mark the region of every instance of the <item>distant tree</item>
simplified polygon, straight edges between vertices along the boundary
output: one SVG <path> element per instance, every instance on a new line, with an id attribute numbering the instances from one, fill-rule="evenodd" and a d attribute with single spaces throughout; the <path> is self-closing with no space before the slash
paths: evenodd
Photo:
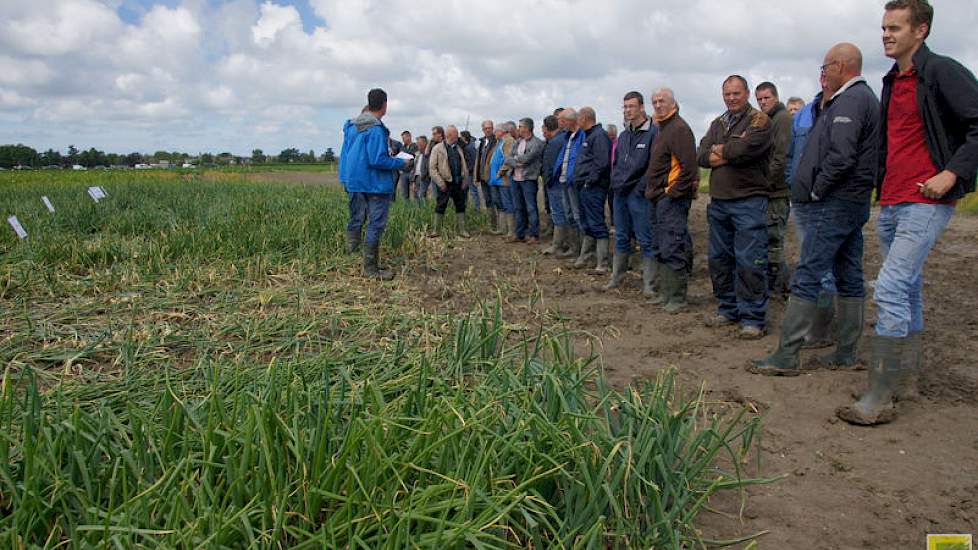
<path id="1" fill-rule="evenodd" d="M 107 153 L 106 156 L 106 163 L 111 166 L 123 164 L 125 160 L 125 157 L 116 153 Z"/>
<path id="2" fill-rule="evenodd" d="M 59 166 L 62 164 L 63 160 L 61 153 L 52 149 L 48 149 L 48 150 L 40 154 L 39 164 L 42 166 L 48 166 L 55 165 Z"/>
<path id="3" fill-rule="evenodd" d="M 307 162 L 314 163 L 318 160 L 314 151 L 310 149 L 308 153 L 307 154 Z"/>
<path id="4" fill-rule="evenodd" d="M 39 163 L 39 156 L 36 151 L 32 148 L 22 144 L 4 145 L 0 146 L 0 167 L 9 168 L 16 166 L 24 166 L 37 167 Z"/>
<path id="5" fill-rule="evenodd" d="M 212 164 L 215 162 L 215 158 L 213 154 L 209 153 L 203 153 L 200 157 L 200 162 L 203 164 Z"/>
<path id="6" fill-rule="evenodd" d="M 278 157 L 278 162 L 285 163 L 297 162 L 301 160 L 301 154 L 297 148 L 289 148 L 281 151 Z"/>
<path id="7" fill-rule="evenodd" d="M 79 151 L 74 145 L 69 145 L 68 150 L 67 158 L 68 164 L 72 165 L 77 164 Z"/>
<path id="8" fill-rule="evenodd" d="M 334 152 L 332 148 L 327 148 L 323 156 L 324 162 L 328 163 L 332 163 L 336 160 Z"/>
<path id="9" fill-rule="evenodd" d="M 143 155 L 137 152 L 133 152 L 125 156 L 125 164 L 132 166 L 136 164 L 144 163 L 145 159 L 144 159 Z"/>
<path id="10" fill-rule="evenodd" d="M 218 164 L 223 165 L 228 165 L 232 163 L 233 159 L 233 155 L 229 152 L 223 152 L 216 156 L 215 160 Z"/>
<path id="11" fill-rule="evenodd" d="M 254 163 L 263 163 L 267 160 L 262 149 L 255 148 L 257 149 L 253 149 L 251 156 L 251 161 Z"/>

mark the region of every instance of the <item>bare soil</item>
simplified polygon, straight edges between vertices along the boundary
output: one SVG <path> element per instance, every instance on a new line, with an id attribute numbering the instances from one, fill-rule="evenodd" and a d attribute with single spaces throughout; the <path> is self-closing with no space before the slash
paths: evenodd
<path id="1" fill-rule="evenodd" d="M 853 427 L 834 418 L 835 408 L 851 402 L 850 394 L 864 386 L 867 373 L 815 370 L 794 378 L 771 378 L 749 374 L 744 368 L 747 361 L 775 349 L 784 304 L 773 300 L 769 312 L 770 334 L 760 341 L 740 341 L 733 330 L 706 328 L 701 320 L 715 308 L 707 272 L 705 199 L 698 200 L 690 215 L 697 255 L 691 287 L 692 307 L 673 316 L 643 302 L 638 271 L 630 272 L 624 289 L 606 293 L 596 289 L 607 277 L 571 269 L 568 262 L 540 254 L 538 247 L 507 243 L 489 234 L 451 242 L 442 260 L 419 262 L 405 271 L 420 293 L 426 310 L 466 312 L 474 303 L 503 295 L 508 321 L 531 327 L 562 318 L 570 327 L 593 336 L 607 377 L 619 387 L 653 377 L 664 368 L 676 368 L 685 387 L 696 389 L 702 387 L 719 402 L 740 404 L 763 416 L 764 430 L 758 447 L 760 468 L 748 473 L 759 476 L 787 475 L 779 483 L 751 488 L 742 515 L 738 495 L 719 496 L 699 521 L 705 535 L 729 538 L 766 531 L 757 548 L 800 549 L 924 549 L 927 533 L 978 533 L 978 372 L 975 368 L 978 345 L 978 294 L 974 289 L 978 258 L 978 218 L 957 215 L 931 255 L 925 274 L 926 321 L 923 399 L 900 404 L 900 415 L 894 423 L 877 427 Z M 871 280 L 879 271 L 879 258 L 874 219 L 866 227 L 866 276 Z M 871 331 L 876 312 L 869 299 L 863 345 Z"/>

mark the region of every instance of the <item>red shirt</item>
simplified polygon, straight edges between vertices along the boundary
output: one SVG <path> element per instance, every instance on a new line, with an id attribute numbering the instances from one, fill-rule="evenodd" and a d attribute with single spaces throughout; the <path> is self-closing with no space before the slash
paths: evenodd
<path id="1" fill-rule="evenodd" d="M 918 74 L 912 67 L 909 71 L 897 74 L 894 81 L 887 113 L 887 147 L 886 172 L 882 187 L 880 201 L 882 205 L 894 205 L 902 203 L 946 204 L 948 201 L 928 199 L 921 192 L 918 183 L 922 183 L 939 173 L 933 162 L 925 140 L 925 131 L 917 100 Z"/>

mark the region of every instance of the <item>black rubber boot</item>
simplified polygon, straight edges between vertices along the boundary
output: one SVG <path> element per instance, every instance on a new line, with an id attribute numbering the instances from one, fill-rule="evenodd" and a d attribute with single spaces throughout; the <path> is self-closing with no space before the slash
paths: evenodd
<path id="1" fill-rule="evenodd" d="M 648 298 L 647 303 L 653 305 L 657 305 L 662 304 L 662 297 L 658 291 L 660 277 L 659 276 L 660 270 L 665 269 L 665 266 L 660 266 L 658 262 L 653 258 L 643 256 L 642 261 L 643 295 Z"/>
<path id="2" fill-rule="evenodd" d="M 688 275 L 684 272 L 679 272 L 672 269 L 667 266 L 662 266 L 660 269 L 662 284 L 662 293 L 665 299 L 663 306 L 664 311 L 671 314 L 677 313 L 685 308 L 687 303 Z"/>
<path id="3" fill-rule="evenodd" d="M 919 383 L 923 360 L 922 332 L 913 332 L 905 339 L 904 361 L 903 368 L 895 396 L 897 401 L 916 401 L 920 400 Z"/>
<path id="4" fill-rule="evenodd" d="M 387 281 L 393 279 L 393 273 L 385 269 L 380 269 L 379 264 L 379 244 L 367 244 L 363 250 L 363 272 L 364 276 Z"/>
<path id="5" fill-rule="evenodd" d="M 359 252 L 361 247 L 362 241 L 362 235 L 360 231 L 348 231 L 347 234 L 346 250 L 347 254 L 355 254 Z"/>
<path id="6" fill-rule="evenodd" d="M 822 291 L 818 297 L 816 314 L 809 333 L 805 337 L 805 342 L 802 349 L 814 349 L 828 347 L 834 345 L 832 326 L 836 307 L 835 302 L 835 294 Z"/>
<path id="7" fill-rule="evenodd" d="M 652 290 L 650 294 L 645 294 L 650 297 L 645 303 L 652 305 L 665 305 L 668 300 L 667 290 L 665 284 L 665 272 L 670 269 L 664 264 L 655 261 L 654 273 L 652 285 Z"/>
<path id="8" fill-rule="evenodd" d="M 611 290 L 619 288 L 622 280 L 625 275 L 630 256 L 628 253 L 621 253 L 616 250 L 613 257 L 612 275 L 608 283 L 603 288 L 603 290 Z"/>
<path id="9" fill-rule="evenodd" d="M 837 302 L 837 345 L 836 350 L 828 354 L 817 357 L 813 362 L 815 365 L 834 370 L 860 370 L 865 367 L 859 360 L 857 351 L 859 340 L 862 334 L 864 317 L 864 298 L 848 298 L 838 297 Z"/>
<path id="10" fill-rule="evenodd" d="M 875 425 L 890 422 L 896 417 L 894 394 L 901 377 L 906 338 L 885 337 L 876 335 L 873 339 L 871 360 L 869 366 L 869 388 L 855 404 L 840 408 L 835 412 L 839 418 L 851 424 L 862 425 Z"/>
<path id="11" fill-rule="evenodd" d="M 762 359 L 753 360 L 747 370 L 752 373 L 774 376 L 797 376 L 801 371 L 799 357 L 800 349 L 813 318 L 817 307 L 816 303 L 796 296 L 790 296 L 782 324 L 778 349 L 772 354 Z"/>

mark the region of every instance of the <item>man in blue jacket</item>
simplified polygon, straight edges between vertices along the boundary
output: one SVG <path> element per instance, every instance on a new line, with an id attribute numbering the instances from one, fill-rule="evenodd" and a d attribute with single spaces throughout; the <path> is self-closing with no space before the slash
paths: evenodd
<path id="1" fill-rule="evenodd" d="M 571 228 L 568 232 L 567 239 L 567 250 L 554 253 L 557 258 L 570 258 L 576 256 L 582 247 L 582 229 L 579 199 L 574 184 L 574 178 L 575 168 L 584 137 L 584 132 L 579 126 L 577 112 L 572 108 L 567 108 L 560 111 L 559 120 L 566 135 L 566 140 L 556 159 L 553 176 L 555 181 L 554 185 L 561 191 L 563 210 Z"/>
<path id="2" fill-rule="evenodd" d="M 553 226 L 553 239 L 550 247 L 543 250 L 544 254 L 556 254 L 566 253 L 568 248 L 571 244 L 569 215 L 564 208 L 563 199 L 564 193 L 558 181 L 557 162 L 568 140 L 568 132 L 560 128 L 557 115 L 550 115 L 543 120 L 543 132 L 546 142 L 543 157 L 542 174 L 545 193 L 549 198 L 550 214 Z"/>
<path id="3" fill-rule="evenodd" d="M 648 167 L 653 141 L 658 133 L 658 129 L 646 112 L 642 93 L 630 90 L 623 98 L 625 125 L 618 137 L 616 153 L 611 170 L 611 190 L 613 197 L 612 216 L 616 231 L 616 236 L 611 277 L 604 290 L 618 289 L 627 269 L 632 248 L 631 235 L 635 236 L 641 247 L 643 271 L 643 292 L 651 298 L 656 264 L 656 254 L 651 223 L 652 217 L 652 204 L 645 196 L 645 175 Z"/>
<path id="4" fill-rule="evenodd" d="M 863 227 L 870 216 L 870 202 L 878 168 L 878 133 L 880 126 L 879 101 L 862 75 L 862 54 L 856 46 L 843 42 L 830 49 L 821 68 L 826 80 L 828 99 L 813 128 L 801 160 L 793 174 L 791 200 L 803 223 L 805 235 L 799 263 L 791 283 L 791 293 L 782 323 L 778 349 L 767 357 L 753 361 L 747 370 L 757 374 L 794 376 L 800 374 L 799 353 L 815 317 L 824 274 L 831 269 L 834 274 L 839 297 L 839 337 L 836 351 L 823 361 L 832 368 L 853 369 L 857 364 L 857 346 L 862 330 L 865 294 L 863 271 Z"/>
<path id="5" fill-rule="evenodd" d="M 601 124 L 597 123 L 595 110 L 590 107 L 582 107 L 578 113 L 580 128 L 584 134 L 574 171 L 573 184 L 578 196 L 583 234 L 580 256 L 574 263 L 575 268 L 585 267 L 590 261 L 592 257 L 596 257 L 596 273 L 608 273 L 609 233 L 605 218 L 605 205 L 610 184 L 610 163 L 611 141 Z"/>
<path id="6" fill-rule="evenodd" d="M 344 129 L 344 141 L 340 159 L 340 179 L 350 197 L 350 221 L 348 227 L 348 240 L 352 243 L 358 243 L 365 222 L 367 226 L 363 258 L 363 274 L 368 277 L 389 280 L 393 278 L 393 273 L 379 266 L 379 244 L 387 223 L 389 208 L 395 188 L 397 172 L 409 166 L 409 162 L 391 155 L 389 131 L 381 121 L 387 110 L 387 93 L 380 89 L 371 89 L 368 94 L 368 107 L 354 120 L 346 122 Z"/>

